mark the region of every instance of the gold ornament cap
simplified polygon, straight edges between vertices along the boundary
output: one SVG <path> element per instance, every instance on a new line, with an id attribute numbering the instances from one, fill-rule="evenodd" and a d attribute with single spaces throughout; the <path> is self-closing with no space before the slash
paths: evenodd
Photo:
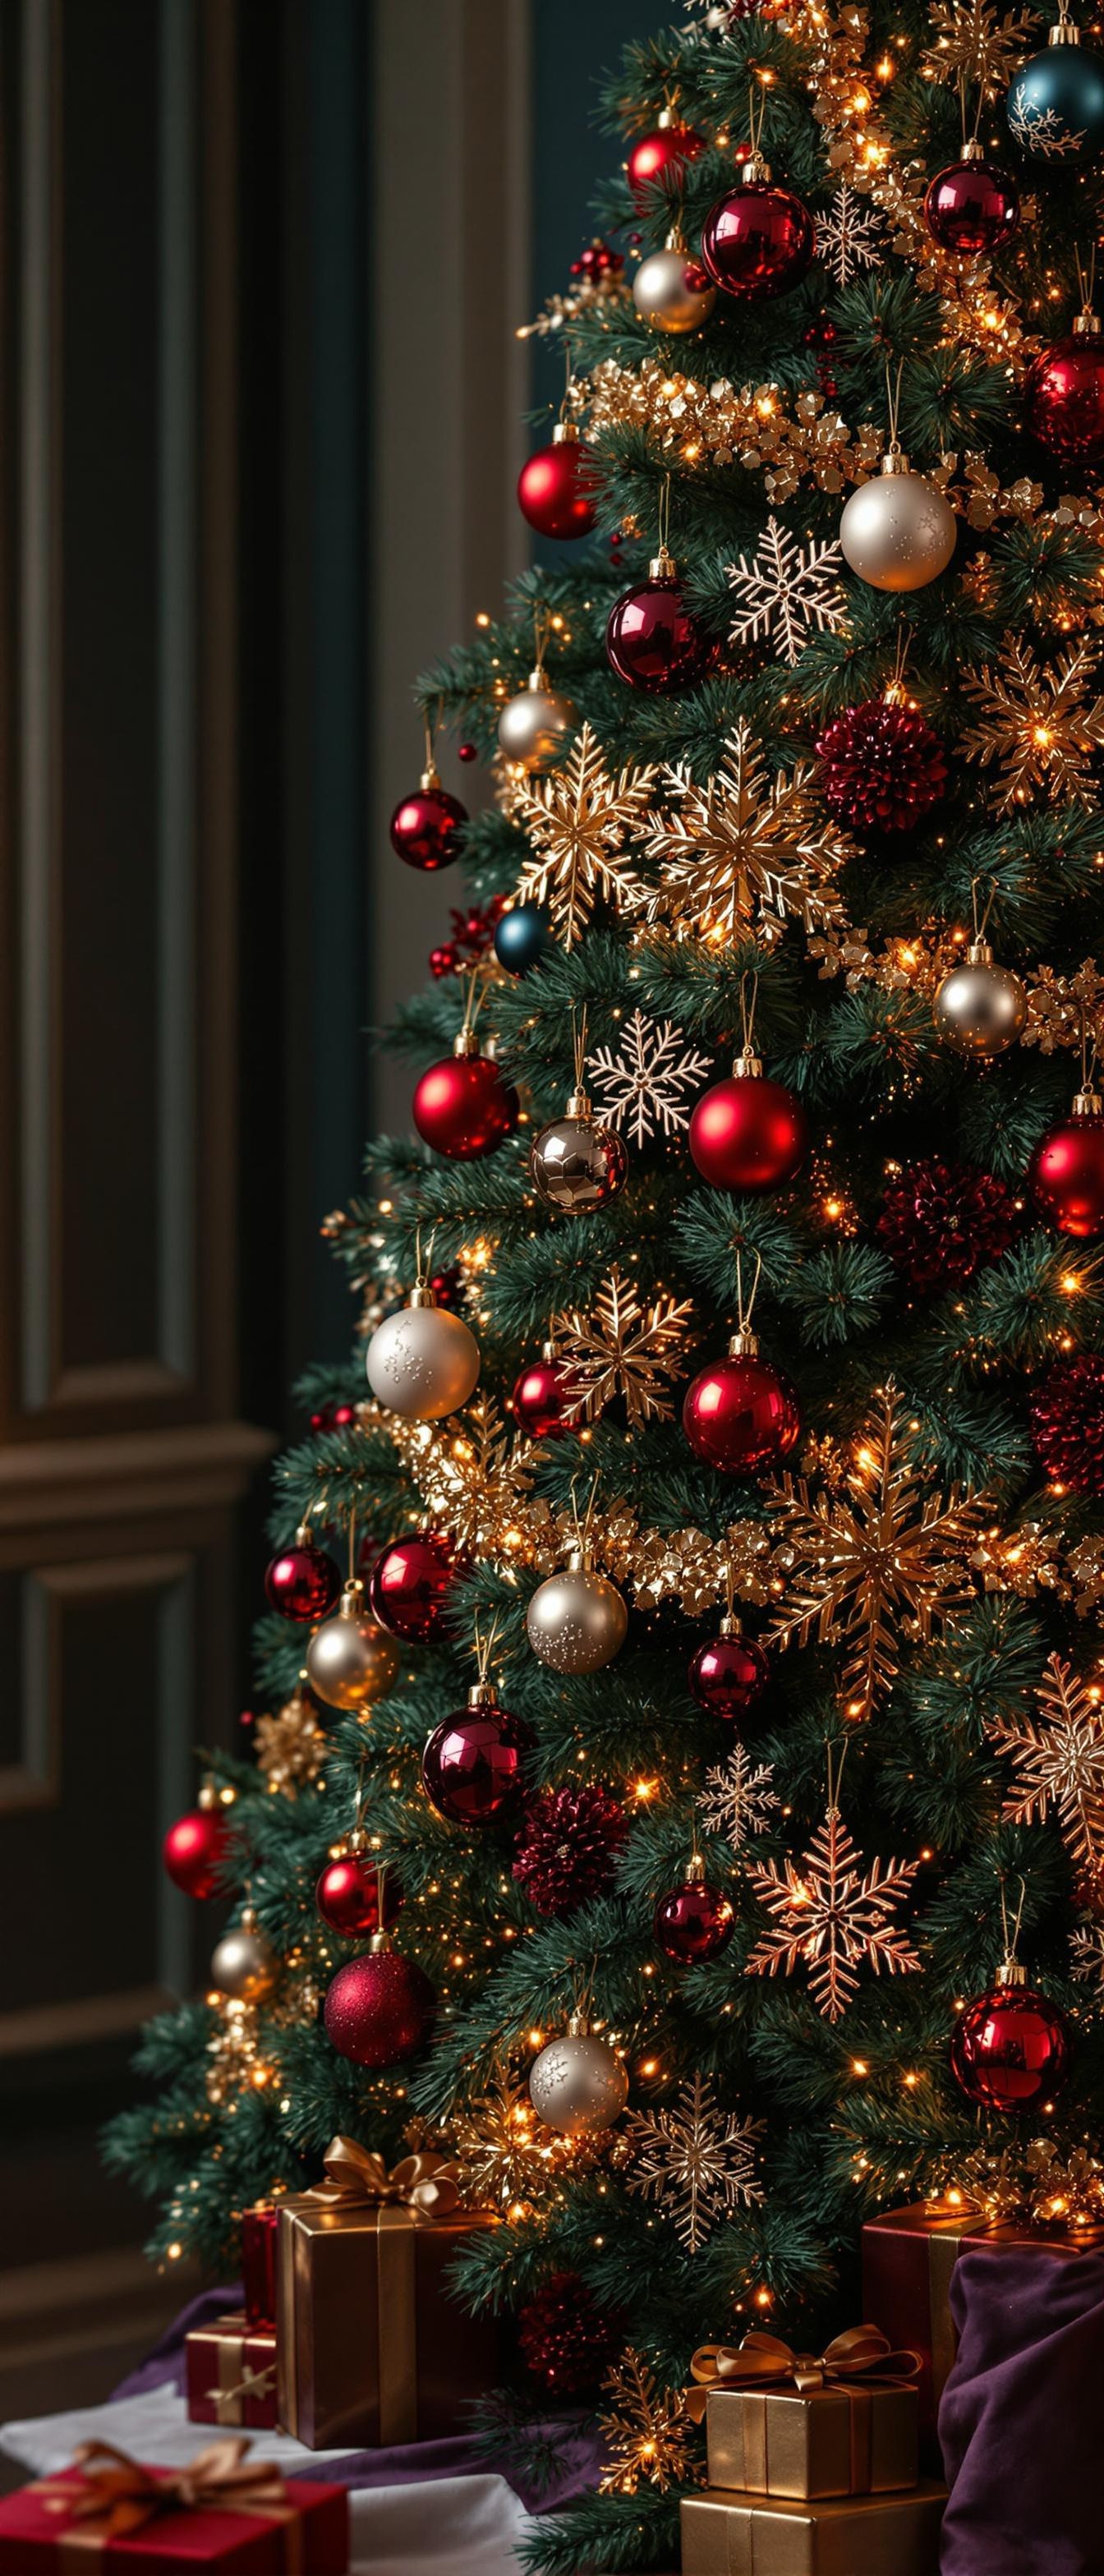
<path id="1" fill-rule="evenodd" d="M 431 1286 L 427 1283 L 418 1282 L 411 1290 L 406 1301 L 407 1310 L 436 1309 L 437 1301 Z"/>
<path id="2" fill-rule="evenodd" d="M 966 951 L 966 963 L 972 967 L 989 966 L 993 964 L 993 948 L 988 940 L 979 938 L 969 944 Z"/>
<path id="3" fill-rule="evenodd" d="M 751 1078 L 756 1079 L 763 1077 L 763 1061 L 750 1048 L 744 1047 L 733 1061 L 733 1079 Z"/>
<path id="4" fill-rule="evenodd" d="M 455 1038 L 453 1044 L 453 1055 L 457 1058 L 473 1058 L 480 1054 L 480 1039 L 475 1029 L 470 1027 L 460 1029 Z"/>
<path id="5" fill-rule="evenodd" d="M 985 156 L 985 148 L 978 138 L 974 137 L 963 142 L 959 157 L 962 163 L 977 163 L 983 161 Z"/>
<path id="6" fill-rule="evenodd" d="M 753 1358 L 758 1356 L 760 1348 L 759 1336 L 745 1325 L 737 1329 L 730 1337 L 728 1347 L 728 1357 L 733 1358 Z"/>
<path id="7" fill-rule="evenodd" d="M 542 661 L 538 661 L 530 672 L 526 682 L 526 691 L 531 694 L 537 694 L 548 693 L 548 682 L 546 669 Z"/>
<path id="8" fill-rule="evenodd" d="M 902 476 L 910 473 L 909 455 L 895 442 L 883 453 L 880 464 L 880 472 L 883 477 Z"/>
<path id="9" fill-rule="evenodd" d="M 368 1946 L 370 1954 L 377 1955 L 389 1953 L 393 1947 L 392 1937 L 389 1931 L 381 1930 L 371 1936 Z"/>
<path id="10" fill-rule="evenodd" d="M 674 580 L 677 575 L 677 564 L 667 545 L 661 543 L 657 555 L 649 561 L 648 572 L 650 581 Z"/>
<path id="11" fill-rule="evenodd" d="M 571 2037 L 584 2037 L 589 2035 L 589 2022 L 585 2013 L 577 2011 L 569 2016 L 567 2027 L 567 2035 Z"/>
<path id="12" fill-rule="evenodd" d="M 730 1638 L 741 1634 L 740 1622 L 733 1612 L 726 1609 L 720 1620 L 718 1633 L 721 1637 Z"/>
<path id="13" fill-rule="evenodd" d="M 589 1549 L 580 1540 L 571 1547 L 567 1556 L 567 1571 L 588 1573 L 591 1563 Z"/>
<path id="14" fill-rule="evenodd" d="M 1080 44 L 1080 28 L 1068 18 L 1063 8 L 1058 20 L 1048 31 L 1048 46 L 1072 45 L 1076 46 Z"/>
<path id="15" fill-rule="evenodd" d="M 1086 1086 L 1074 1096 L 1071 1113 L 1074 1118 L 1099 1118 L 1104 1110 L 1104 1101 L 1100 1095 Z"/>
<path id="16" fill-rule="evenodd" d="M 593 1120 L 592 1101 L 583 1089 L 578 1089 L 569 1096 L 566 1106 L 565 1115 L 576 1120 Z"/>
<path id="17" fill-rule="evenodd" d="M 752 148 L 738 167 L 737 178 L 737 185 L 760 184 L 770 184 L 772 176 L 771 166 L 757 149 Z"/>
<path id="18" fill-rule="evenodd" d="M 1074 336 L 1085 337 L 1095 337 L 1101 333 L 1101 318 L 1087 305 L 1075 318 L 1072 327 Z"/>
<path id="19" fill-rule="evenodd" d="M 364 1589 L 363 1581 L 358 1577 L 351 1575 L 344 1584 L 338 1615 L 343 1619 L 356 1620 L 363 1615 Z"/>
<path id="20" fill-rule="evenodd" d="M 479 1680 L 469 1686 L 467 1698 L 467 1706 L 472 1712 L 497 1707 L 497 1697 L 494 1684 L 487 1680 Z"/>
<path id="21" fill-rule="evenodd" d="M 561 420 L 555 424 L 552 435 L 552 445 L 579 443 L 579 430 L 575 421 Z"/>
<path id="22" fill-rule="evenodd" d="M 420 776 L 420 786 L 423 792 L 431 792 L 440 790 L 442 784 L 440 774 L 434 761 L 430 759 Z"/>
<path id="23" fill-rule="evenodd" d="M 1016 1958 L 1008 1955 L 1000 1964 L 997 1974 L 997 1985 L 1001 1987 L 1024 1987 L 1027 1982 L 1026 1970 Z"/>
<path id="24" fill-rule="evenodd" d="M 702 1885 L 705 1881 L 705 1864 L 701 1854 L 696 1851 L 691 1855 L 686 1867 L 684 1883 L 688 1885 Z"/>

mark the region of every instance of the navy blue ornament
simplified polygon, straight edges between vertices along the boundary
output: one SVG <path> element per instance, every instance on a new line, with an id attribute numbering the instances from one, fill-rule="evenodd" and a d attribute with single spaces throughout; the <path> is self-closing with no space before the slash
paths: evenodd
<path id="1" fill-rule="evenodd" d="M 549 916 L 542 907 L 534 903 L 527 903 L 510 908 L 502 914 L 495 929 L 494 946 L 498 963 L 511 975 L 522 978 L 540 959 L 552 944 Z"/>
<path id="2" fill-rule="evenodd" d="M 1104 149 L 1104 58 L 1080 44 L 1079 33 L 1062 14 L 1046 49 L 1030 57 L 1014 75 L 1006 95 L 1005 112 L 1010 135 L 1020 150 L 1035 161 L 1070 167 L 1079 166 Z"/>

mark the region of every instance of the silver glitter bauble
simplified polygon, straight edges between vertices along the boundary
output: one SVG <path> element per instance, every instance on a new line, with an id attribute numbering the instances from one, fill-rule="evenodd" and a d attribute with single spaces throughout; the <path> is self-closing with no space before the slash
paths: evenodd
<path id="1" fill-rule="evenodd" d="M 230 1999 L 249 2004 L 261 2002 L 274 1988 L 278 1973 L 278 1962 L 268 1942 L 258 1928 L 255 1913 L 247 1906 L 238 1926 L 228 1931 L 217 1944 L 210 1962 L 210 1983 Z"/>
<path id="2" fill-rule="evenodd" d="M 534 2060 L 529 2075 L 529 2096 L 541 2121 L 569 2136 L 599 2133 L 609 2128 L 625 2106 L 630 2085 L 626 2068 L 603 2039 L 588 2034 L 585 2019 L 573 2016 L 566 2034 L 547 2043 Z"/>
<path id="3" fill-rule="evenodd" d="M 644 257 L 635 274 L 632 290 L 636 310 L 650 326 L 670 334 L 685 334 L 697 328 L 708 319 L 716 299 L 716 290 L 699 264 L 692 259 L 683 243 L 670 238 L 666 246 Z"/>
<path id="4" fill-rule="evenodd" d="M 590 1569 L 582 1551 L 574 1550 L 565 1569 L 543 1581 L 531 1598 L 526 1615 L 527 1634 L 532 1650 L 547 1667 L 565 1675 L 585 1675 L 603 1668 L 616 1656 L 627 1635 L 628 1617 L 625 1602 L 614 1584 Z"/>
<path id="5" fill-rule="evenodd" d="M 339 1609 L 314 1630 L 304 1660 L 312 1691 L 329 1707 L 355 1712 L 384 1696 L 398 1673 L 401 1657 L 397 1642 L 364 1609 L 364 1586 L 355 1578 L 346 1583 Z"/>
<path id="6" fill-rule="evenodd" d="M 530 1173 L 542 1198 L 550 1205 L 574 1215 L 587 1213 L 607 1203 L 623 1186 L 628 1170 L 627 1154 L 619 1134 L 595 1118 L 589 1099 L 580 1091 L 570 1097 L 564 1117 L 551 1123 L 538 1134 L 530 1153 Z"/>
<path id="7" fill-rule="evenodd" d="M 923 477 L 910 471 L 906 455 L 893 449 L 883 458 L 881 473 L 858 488 L 847 501 L 840 522 L 839 539 L 847 565 L 867 583 L 884 591 L 908 593 L 927 585 L 943 571 L 954 553 L 957 531 L 955 514 L 942 494 Z"/>
<path id="8" fill-rule="evenodd" d="M 960 1053 L 985 1059 L 1003 1053 L 1021 1035 L 1027 1019 L 1027 998 L 1019 977 L 994 962 L 992 949 L 987 941 L 974 941 L 963 962 L 942 979 L 934 997 L 933 1014 L 937 1029 Z"/>
<path id="9" fill-rule="evenodd" d="M 480 1375 L 480 1355 L 477 1341 L 462 1318 L 436 1305 L 429 1290 L 417 1288 L 404 1308 L 386 1317 L 370 1338 L 366 1356 L 367 1378 L 377 1402 L 410 1421 L 440 1420 L 463 1406 L 473 1393 Z"/>
<path id="10" fill-rule="evenodd" d="M 543 666 L 536 667 L 530 675 L 526 689 L 506 703 L 499 718 L 497 739 L 504 758 L 529 770 L 539 770 L 549 765 L 558 755 L 567 736 L 576 730 L 578 719 L 574 704 L 568 697 L 549 688 Z"/>

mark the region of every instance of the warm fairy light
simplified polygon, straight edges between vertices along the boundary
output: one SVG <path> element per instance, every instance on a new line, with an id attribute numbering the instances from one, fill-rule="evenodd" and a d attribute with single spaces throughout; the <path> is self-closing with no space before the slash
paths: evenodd
<path id="1" fill-rule="evenodd" d="M 492 621 L 488 613 L 480 611 L 476 613 L 474 622 L 480 629 L 486 629 L 490 627 Z"/>
<path id="2" fill-rule="evenodd" d="M 660 2060 L 652 2058 L 641 2062 L 638 2070 L 641 2076 L 648 2077 L 654 2076 L 659 2070 Z"/>
<path id="3" fill-rule="evenodd" d="M 661 1785 L 660 1779 L 654 1776 L 638 1778 L 634 1784 L 632 1794 L 638 1803 L 646 1804 L 658 1795 Z"/>
<path id="4" fill-rule="evenodd" d="M 1062 1275 L 1060 1285 L 1063 1293 L 1070 1296 L 1081 1293 L 1083 1288 L 1083 1282 L 1079 1274 L 1068 1272 Z"/>
<path id="5" fill-rule="evenodd" d="M 529 2031 L 528 2040 L 531 2048 L 538 2049 L 543 2045 L 543 2031 L 537 2027 Z"/>
<path id="6" fill-rule="evenodd" d="M 851 2072 L 857 2077 L 865 2077 L 869 2071 L 868 2061 L 860 2058 L 854 2058 L 851 2062 Z"/>
<path id="7" fill-rule="evenodd" d="M 170 2261 L 175 2261 L 181 2258 L 183 2251 L 182 2244 L 174 2240 L 166 2249 L 166 2258 Z"/>
<path id="8" fill-rule="evenodd" d="M 915 2089 L 921 2081 L 920 2075 L 914 2071 L 904 2073 L 903 2082 L 906 2089 Z"/>
<path id="9" fill-rule="evenodd" d="M 754 2305 L 761 2309 L 769 2309 L 773 2303 L 773 2294 L 767 2287 L 761 2286 L 754 2294 Z"/>

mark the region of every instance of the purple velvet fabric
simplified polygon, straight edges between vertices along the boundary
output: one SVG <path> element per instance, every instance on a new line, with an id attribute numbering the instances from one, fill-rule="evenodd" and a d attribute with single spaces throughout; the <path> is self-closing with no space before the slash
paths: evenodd
<path id="1" fill-rule="evenodd" d="M 1104 2412 L 1104 2252 L 1073 2253 L 1042 2244 L 964 2249 L 953 2272 L 950 2301 L 960 2343 L 939 2410 L 939 2434 L 951 2496 L 943 2528 L 941 2576 L 1100 2576 L 1104 2566 L 1104 2520 L 1100 2468 Z"/>

